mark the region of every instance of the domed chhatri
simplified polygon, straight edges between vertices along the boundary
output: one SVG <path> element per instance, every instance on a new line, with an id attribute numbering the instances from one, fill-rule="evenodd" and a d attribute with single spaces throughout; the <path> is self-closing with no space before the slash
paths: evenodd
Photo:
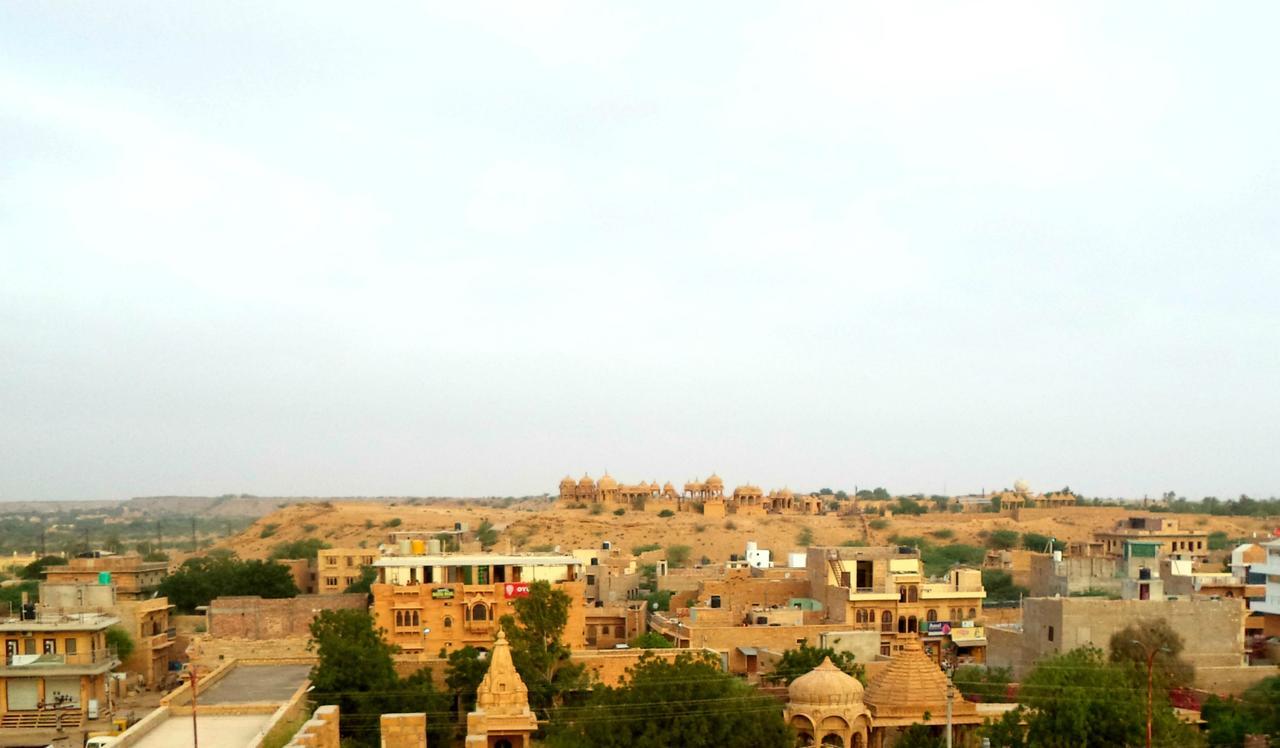
<path id="1" fill-rule="evenodd" d="M 809 672 L 795 679 L 788 688 L 789 702 L 798 705 L 846 706 L 862 704 L 864 690 L 861 683 L 838 667 L 827 656 L 821 664 Z"/>
<path id="2" fill-rule="evenodd" d="M 606 471 L 603 476 L 599 480 L 597 485 L 600 490 L 606 490 L 616 488 L 618 485 L 616 480 Z"/>
<path id="3" fill-rule="evenodd" d="M 784 709 L 784 720 L 795 731 L 801 745 L 837 745 L 847 748 L 864 748 L 869 745 L 872 726 L 869 713 L 863 701 L 863 689 L 861 683 L 835 666 L 828 657 L 811 671 L 795 679 L 788 688 L 788 701 Z"/>

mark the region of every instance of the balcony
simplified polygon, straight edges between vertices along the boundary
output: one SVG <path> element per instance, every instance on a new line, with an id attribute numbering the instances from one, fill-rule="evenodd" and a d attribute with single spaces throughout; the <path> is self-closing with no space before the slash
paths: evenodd
<path id="1" fill-rule="evenodd" d="M 143 638 L 141 642 L 142 646 L 153 650 L 166 648 L 172 644 L 174 640 L 174 636 L 167 631 Z"/>
<path id="2" fill-rule="evenodd" d="M 6 655 L 3 667 L 0 667 L 0 676 L 16 676 L 46 672 L 75 674 L 84 671 L 106 671 L 121 664 L 116 651 L 113 647 L 80 653 L 62 654 L 20 654 Z"/>

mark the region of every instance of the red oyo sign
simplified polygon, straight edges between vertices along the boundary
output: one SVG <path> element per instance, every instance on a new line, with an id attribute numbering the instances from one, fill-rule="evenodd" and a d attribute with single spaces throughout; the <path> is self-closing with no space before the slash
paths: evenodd
<path id="1" fill-rule="evenodd" d="M 504 593 L 506 598 L 521 597 L 528 597 L 530 590 L 530 584 L 526 582 L 524 583 L 504 583 Z"/>

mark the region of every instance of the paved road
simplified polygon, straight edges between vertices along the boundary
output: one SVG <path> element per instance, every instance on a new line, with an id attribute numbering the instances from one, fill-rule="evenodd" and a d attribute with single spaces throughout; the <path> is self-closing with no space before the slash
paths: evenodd
<path id="1" fill-rule="evenodd" d="M 277 665 L 245 666 L 241 665 L 234 668 L 228 675 L 212 685 L 208 690 L 201 689 L 198 698 L 199 705 L 272 702 L 282 703 L 288 700 L 307 677 L 311 668 L 307 665 Z"/>

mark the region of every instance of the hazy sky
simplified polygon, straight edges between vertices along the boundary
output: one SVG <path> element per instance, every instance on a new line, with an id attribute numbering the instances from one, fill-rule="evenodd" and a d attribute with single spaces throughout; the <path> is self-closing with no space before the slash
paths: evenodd
<path id="1" fill-rule="evenodd" d="M 729 483 L 958 493 L 1028 481 L 1039 490 L 1069 485 L 1089 495 L 1280 493 L 1280 53 L 1280 3 L 1047 3 L 717 4 L 112 2 L 0 3 L 0 499 L 120 498 L 144 494 L 475 495 L 553 492 L 564 473 L 681 481 L 718 471 Z"/>

